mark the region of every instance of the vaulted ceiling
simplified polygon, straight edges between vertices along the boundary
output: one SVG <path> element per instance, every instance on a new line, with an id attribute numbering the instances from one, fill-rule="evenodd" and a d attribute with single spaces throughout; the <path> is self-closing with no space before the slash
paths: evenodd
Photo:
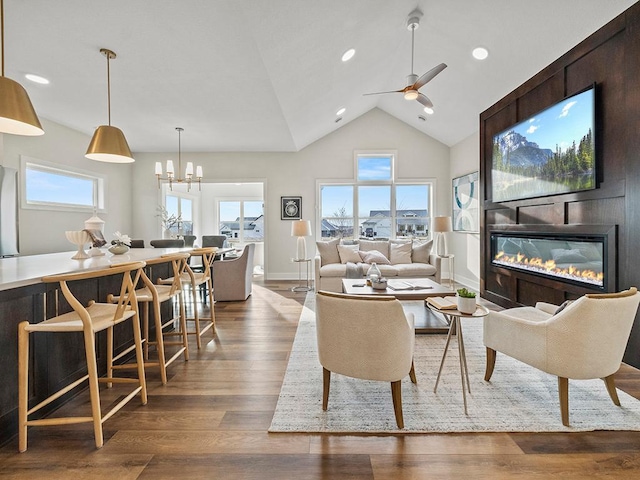
<path id="1" fill-rule="evenodd" d="M 178 0 L 5 0 L 5 74 L 27 88 L 38 115 L 91 135 L 96 126 L 107 123 L 107 86 L 106 59 L 98 52 L 103 46 L 116 52 L 117 58 L 111 62 L 112 124 L 123 129 L 133 151 L 174 151 L 177 147 L 176 126 L 183 126 L 182 151 L 297 151 L 376 107 L 450 146 L 478 130 L 478 114 L 630 6 L 635 0 Z M 411 71 L 411 33 L 406 27 L 408 16 L 417 6 L 424 14 L 415 35 L 415 74 L 420 75 L 443 61 L 448 67 L 421 89 L 435 104 L 435 113 L 427 116 L 418 102 L 405 100 L 401 94 L 367 96 L 363 93 L 401 89 Z M 479 62 L 470 55 L 473 48 L 480 45 L 489 49 L 489 58 Z M 29 72 L 49 78 L 50 85 L 37 85 L 23 78 Z M 350 47 L 357 50 L 352 60 L 343 63 L 340 56 Z M 336 110 L 346 108 L 341 121 L 337 122 Z"/>

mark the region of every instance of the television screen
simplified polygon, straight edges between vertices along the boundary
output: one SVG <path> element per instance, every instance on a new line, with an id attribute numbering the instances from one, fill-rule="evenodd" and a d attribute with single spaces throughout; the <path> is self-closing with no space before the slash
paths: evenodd
<path id="1" fill-rule="evenodd" d="M 566 193 L 596 188 L 594 127 L 595 123 L 595 88 L 593 87 L 565 99 L 493 137 L 492 170 L 492 201 L 497 202 Z"/>

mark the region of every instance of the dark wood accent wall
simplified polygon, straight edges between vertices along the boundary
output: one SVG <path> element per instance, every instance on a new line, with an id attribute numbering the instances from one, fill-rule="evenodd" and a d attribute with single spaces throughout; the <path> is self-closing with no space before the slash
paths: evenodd
<path id="1" fill-rule="evenodd" d="M 640 1 L 596 32 L 480 115 L 480 167 L 483 189 L 481 224 L 481 296 L 505 307 L 532 305 L 537 301 L 558 303 L 590 291 L 571 288 L 561 282 L 540 279 L 491 265 L 489 232 L 493 225 L 502 224 L 573 225 L 618 225 L 617 264 L 617 290 L 640 285 Z M 494 135 L 594 83 L 596 87 L 597 186 L 596 190 L 493 204 L 491 197 L 491 166 L 492 140 Z M 629 364 L 640 367 L 640 316 L 637 316 L 624 359 Z"/>

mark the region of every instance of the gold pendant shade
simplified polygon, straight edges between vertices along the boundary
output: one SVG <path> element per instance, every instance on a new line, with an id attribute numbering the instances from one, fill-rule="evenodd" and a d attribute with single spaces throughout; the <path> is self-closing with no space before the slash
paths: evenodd
<path id="1" fill-rule="evenodd" d="M 36 136 L 44 134 L 42 127 L 26 91 L 19 83 L 7 77 L 0 76 L 0 132 L 18 135 L 32 136 Z"/>
<path id="2" fill-rule="evenodd" d="M 1 60 L 0 93 L 0 132 L 10 134 L 30 136 L 36 136 L 45 134 L 27 93 L 25 89 L 17 82 L 4 76 L 4 63 L 5 58 L 4 51 L 4 2 L 0 0 L 0 20 Z"/>
<path id="3" fill-rule="evenodd" d="M 111 111 L 110 64 L 110 60 L 115 59 L 116 55 L 113 51 L 103 48 L 99 51 L 107 58 L 107 83 L 108 125 L 101 125 L 95 131 L 87 150 L 85 157 L 92 160 L 111 163 L 131 163 L 135 161 L 132 155 L 128 144 L 123 132 L 118 128 L 111 125 Z"/>
<path id="4" fill-rule="evenodd" d="M 93 160 L 114 163 L 130 163 L 134 162 L 128 143 L 123 133 L 119 128 L 108 125 L 102 125 L 96 129 L 87 150 L 86 157 Z"/>

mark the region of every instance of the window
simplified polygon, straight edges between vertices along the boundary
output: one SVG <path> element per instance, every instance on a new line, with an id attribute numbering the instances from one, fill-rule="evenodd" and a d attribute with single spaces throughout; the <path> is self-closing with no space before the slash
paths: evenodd
<path id="1" fill-rule="evenodd" d="M 263 201 L 237 200 L 231 201 L 219 201 L 219 233 L 228 237 L 231 242 L 260 242 L 264 241 L 264 226 Z"/>
<path id="2" fill-rule="evenodd" d="M 165 207 L 169 216 L 174 216 L 180 220 L 168 229 L 173 235 L 193 235 L 194 228 L 193 221 L 193 199 L 175 195 L 166 195 L 165 200 Z"/>
<path id="3" fill-rule="evenodd" d="M 370 154 L 356 154 L 356 175 L 357 181 L 353 184 L 337 184 L 323 183 L 319 184 L 321 216 L 321 235 L 325 238 L 339 237 L 344 238 L 385 239 L 403 237 L 429 238 L 429 232 L 432 191 L 432 184 L 428 182 L 394 182 L 394 155 Z"/>
<path id="4" fill-rule="evenodd" d="M 104 179 L 98 176 L 65 167 L 65 168 L 46 162 L 28 160 L 22 156 L 22 166 L 24 182 L 23 208 L 35 208 L 65 210 L 78 210 L 87 211 L 104 209 Z"/>

